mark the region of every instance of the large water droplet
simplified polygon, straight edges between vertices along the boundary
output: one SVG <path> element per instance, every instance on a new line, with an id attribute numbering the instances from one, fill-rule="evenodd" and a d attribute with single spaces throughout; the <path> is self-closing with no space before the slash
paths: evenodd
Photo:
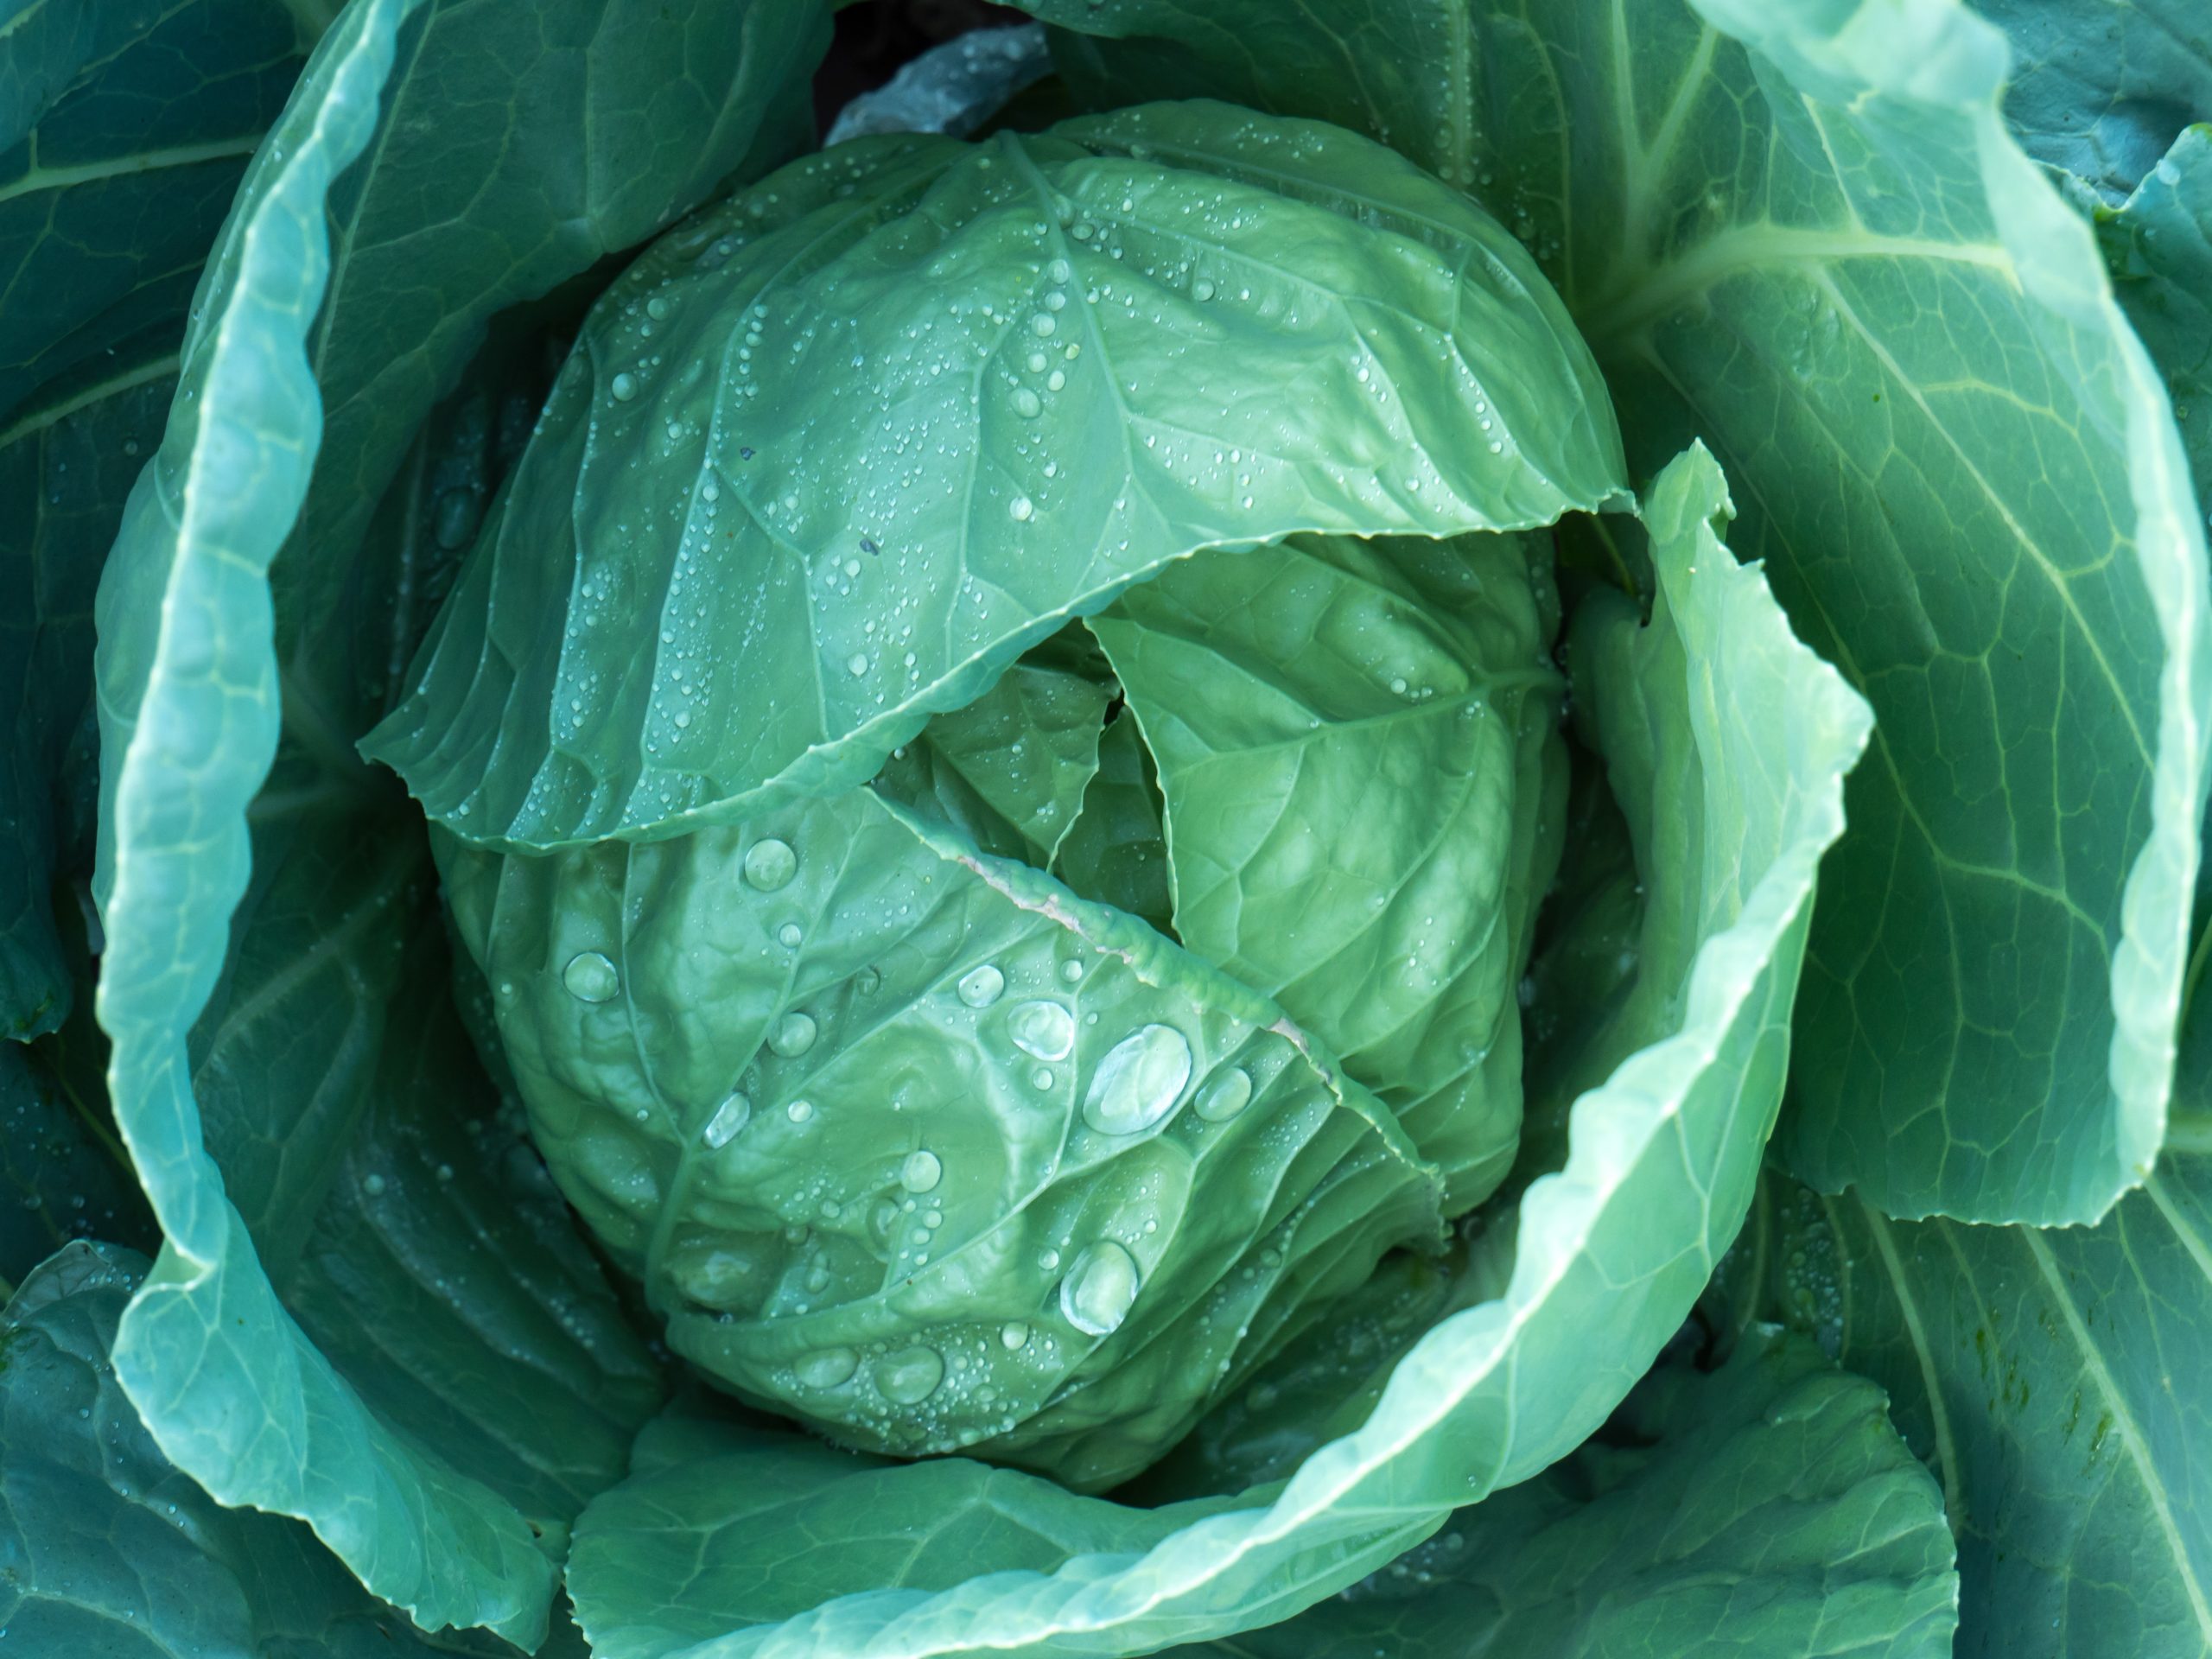
<path id="1" fill-rule="evenodd" d="M 1192 1072 L 1192 1057 L 1187 1039 L 1174 1027 L 1155 1024 L 1144 1027 L 1111 1048 L 1094 1072 L 1081 1112 L 1088 1127 L 1102 1134 L 1125 1135 L 1146 1131 L 1166 1117 L 1177 1103 Z"/>
<path id="2" fill-rule="evenodd" d="M 1249 1076 L 1240 1068 L 1231 1066 L 1212 1076 L 1201 1086 L 1195 1098 L 1194 1108 L 1200 1118 L 1216 1122 L 1231 1118 L 1243 1110 L 1252 1097 L 1254 1085 Z"/>
<path id="3" fill-rule="evenodd" d="M 1071 1325 L 1090 1336 L 1106 1336 L 1121 1327 L 1141 1288 L 1139 1270 L 1134 1257 L 1120 1244 L 1109 1240 L 1093 1243 L 1084 1251 L 1060 1285 L 1060 1310 Z"/>
<path id="4" fill-rule="evenodd" d="M 750 1097 L 741 1090 L 734 1090 L 722 1103 L 702 1132 L 703 1143 L 711 1149 L 721 1149 L 734 1138 L 749 1122 L 753 1108 Z"/>
<path id="5" fill-rule="evenodd" d="M 917 1345 L 890 1354 L 877 1362 L 873 1371 L 877 1387 L 887 1399 L 901 1405 L 918 1404 L 934 1392 L 941 1382 L 944 1369 L 943 1358 L 937 1351 L 925 1346 Z"/>
<path id="6" fill-rule="evenodd" d="M 937 1155 L 926 1149 L 917 1149 L 907 1156 L 900 1169 L 900 1184 L 908 1191 L 918 1194 L 931 1192 L 938 1186 L 942 1178 L 942 1163 Z"/>
<path id="7" fill-rule="evenodd" d="M 1018 495 L 1010 502 L 1008 509 L 1009 516 L 1016 521 L 1027 521 L 1033 516 L 1034 506 L 1031 499 L 1026 495 Z"/>
<path id="8" fill-rule="evenodd" d="M 795 1376 L 803 1386 L 814 1389 L 834 1389 L 851 1379 L 858 1367 L 859 1355 L 850 1347 L 837 1346 L 817 1351 L 801 1357 L 794 1366 Z"/>
<path id="9" fill-rule="evenodd" d="M 599 951 L 584 951 L 571 957 L 562 974 L 565 988 L 581 1001 L 594 1003 L 607 1001 L 618 994 L 620 985 L 620 976 L 612 960 Z"/>
<path id="10" fill-rule="evenodd" d="M 788 884 L 796 874 L 797 855 L 787 842 L 775 837 L 763 837 L 748 849 L 742 861 L 742 873 L 747 883 L 760 891 L 777 891 Z"/>
<path id="11" fill-rule="evenodd" d="M 1010 1351 L 1020 1351 L 1028 1343 L 1031 1330 L 1027 1323 L 1016 1320 L 1007 1322 L 1001 1327 L 1000 1338 L 1002 1346 Z"/>
<path id="12" fill-rule="evenodd" d="M 1003 993 L 1005 983 L 1003 973 L 995 965 L 986 963 L 971 970 L 957 982 L 957 989 L 960 999 L 969 1007 L 976 1008 L 987 1007 L 995 1002 Z"/>
<path id="13" fill-rule="evenodd" d="M 610 383 L 610 390 L 614 398 L 620 401 L 628 401 L 635 396 L 637 390 L 637 382 L 632 375 L 626 372 L 615 373 Z"/>
<path id="14" fill-rule="evenodd" d="M 1034 418 L 1041 413 L 1042 404 L 1039 395 L 1033 390 L 1026 386 L 1017 388 L 1013 395 L 1012 401 L 1016 412 L 1026 418 Z"/>
<path id="15" fill-rule="evenodd" d="M 1067 1009 L 1055 1002 L 1038 999 L 1017 1005 L 1008 1016 L 1007 1029 L 1014 1044 L 1036 1058 L 1056 1061 L 1065 1058 L 1072 1049 L 1076 1035 L 1073 1018 Z"/>
<path id="16" fill-rule="evenodd" d="M 817 1026 L 812 1017 L 802 1012 L 795 1011 L 786 1014 L 779 1020 L 768 1037 L 768 1045 L 776 1054 L 788 1058 L 804 1054 L 811 1048 L 817 1039 Z"/>

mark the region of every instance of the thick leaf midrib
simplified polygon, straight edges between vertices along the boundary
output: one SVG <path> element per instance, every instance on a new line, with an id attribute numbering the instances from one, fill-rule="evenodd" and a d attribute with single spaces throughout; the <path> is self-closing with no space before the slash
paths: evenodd
<path id="1" fill-rule="evenodd" d="M 1907 769 L 1902 766 L 1881 722 L 1876 721 L 1870 747 L 1888 773 L 1898 806 L 1932 857 L 1948 869 L 2012 885 L 2056 906 L 2094 934 L 2109 960 L 2104 925 L 2088 914 L 2069 893 L 2037 880 L 2023 870 L 1968 861 L 1948 851 L 1936 836 L 1906 785 Z M 1817 588 L 1807 586 L 1797 601 L 1820 614 L 1828 633 L 1822 646 L 1854 685 L 1864 687 L 1870 681 L 1849 645 L 1846 631 L 1837 626 Z M 1787 546 L 1778 527 L 1781 522 L 1762 490 L 1754 469 L 1738 467 L 1731 474 L 1732 485 L 1760 501 L 1765 533 Z M 1689 407 L 1696 407 L 1694 389 L 1685 383 L 1655 350 L 1643 359 Z M 1818 416 L 1819 406 L 1808 403 L 1808 412 Z M 1802 569 L 1806 562 L 1794 555 L 1791 562 Z"/>
<path id="2" fill-rule="evenodd" d="M 1895 1224 L 1854 1189 L 1848 1196 L 1855 1200 L 1897 1299 L 1929 1409 L 1935 1454 L 1944 1497 L 1947 1519 L 1956 1534 L 1967 1522 L 1958 1448 L 1947 1398 L 1942 1393 L 1923 1316 L 1904 1268 L 1891 1230 Z M 1832 1213 L 1838 1200 L 1822 1197 L 1820 1203 Z M 1829 1223 L 1832 1235 L 1842 1232 L 1832 1217 Z"/>
<path id="3" fill-rule="evenodd" d="M 1644 341 L 1655 323 L 1733 276 L 1786 267 L 1815 270 L 1859 259 L 1891 261 L 1914 259 L 1992 270 L 2017 287 L 2012 260 L 1999 244 L 1949 243 L 1878 233 L 1861 227 L 1815 229 L 1760 219 L 1719 231 L 1664 262 L 1626 264 L 1591 300 L 1574 307 L 1578 326 L 1602 360 L 1609 353 L 1631 350 Z"/>
<path id="4" fill-rule="evenodd" d="M 171 352 L 83 388 L 63 401 L 29 411 L 0 429 L 0 451 L 33 433 L 44 431 L 96 404 L 179 372 L 181 362 L 177 353 Z"/>
<path id="5" fill-rule="evenodd" d="M 2069 582 L 2016 514 L 2003 494 L 1953 435 L 1952 429 L 1927 404 L 1923 389 L 1904 372 L 1878 334 L 1869 326 L 1825 270 L 1816 278 L 1819 289 L 1854 331 L 1941 440 L 2018 545 L 2035 563 L 2109 687 L 2146 772 L 2156 770 L 2154 747 L 2145 735 L 2133 706 L 2105 651 L 2103 642 L 2081 611 Z"/>
<path id="6" fill-rule="evenodd" d="M 250 157 L 258 146 L 262 135 L 257 132 L 225 139 L 128 153 L 66 167 L 48 168 L 38 164 L 14 180 L 0 186 L 0 204 L 48 191 L 60 191 L 153 172 L 198 165 L 214 161 Z"/>
<path id="7" fill-rule="evenodd" d="M 2169 1496 L 2150 1455 L 2141 1428 L 2083 1322 L 2079 1306 L 2066 1288 L 2041 1230 L 2024 1226 L 2016 1230 L 2043 1278 L 2082 1356 L 2084 1368 L 2099 1390 L 2157 1522 L 2159 1535 L 2172 1554 L 2176 1573 L 2184 1588 L 2201 1636 L 2212 1648 L 2212 1607 L 2176 1520 Z M 1951 1227 L 1944 1223 L 1947 1238 Z"/>

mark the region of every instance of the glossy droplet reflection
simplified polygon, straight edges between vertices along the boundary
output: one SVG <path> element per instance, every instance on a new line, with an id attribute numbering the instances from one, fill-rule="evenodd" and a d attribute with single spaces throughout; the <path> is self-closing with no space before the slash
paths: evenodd
<path id="1" fill-rule="evenodd" d="M 1146 1026 L 1113 1046 L 1094 1072 L 1081 1109 L 1084 1122 L 1095 1131 L 1109 1135 L 1131 1135 L 1155 1126 L 1173 1110 L 1188 1082 L 1193 1064 L 1188 1040 L 1174 1027 L 1155 1024 Z"/>
<path id="2" fill-rule="evenodd" d="M 1030 1328 L 1027 1323 L 1018 1320 L 1007 1322 L 1001 1327 L 1000 1338 L 1002 1346 L 1009 1351 L 1017 1351 L 1026 1346 L 1029 1339 Z"/>
<path id="3" fill-rule="evenodd" d="M 783 1015 L 770 1034 L 767 1046 L 779 1056 L 791 1058 L 804 1054 L 814 1046 L 817 1033 L 817 1022 L 808 1014 L 794 1011 Z"/>
<path id="4" fill-rule="evenodd" d="M 1193 1108 L 1203 1120 L 1217 1122 L 1234 1117 L 1246 1109 L 1255 1090 L 1251 1077 L 1239 1067 L 1229 1067 L 1209 1078 L 1198 1091 Z"/>
<path id="5" fill-rule="evenodd" d="M 957 990 L 961 1001 L 970 1007 L 981 1009 L 995 1004 L 1003 993 L 1005 983 L 1003 973 L 994 965 L 987 963 L 970 970 L 957 982 Z"/>
<path id="6" fill-rule="evenodd" d="M 599 951 L 583 951 L 571 957 L 563 970 L 563 982 L 569 992 L 582 1001 L 596 1003 L 610 1001 L 619 993 L 620 983 L 620 976 L 612 960 Z"/>
<path id="7" fill-rule="evenodd" d="M 801 1357 L 794 1365 L 794 1373 L 801 1385 L 813 1389 L 830 1389 L 838 1387 L 850 1379 L 858 1368 L 859 1356 L 854 1349 L 841 1346 L 816 1351 Z"/>
<path id="8" fill-rule="evenodd" d="M 926 1149 L 918 1149 L 906 1156 L 900 1171 L 900 1183 L 908 1192 L 919 1194 L 933 1191 L 942 1179 L 943 1166 L 937 1155 Z"/>
<path id="9" fill-rule="evenodd" d="M 741 868 L 745 880 L 755 889 L 766 892 L 778 891 L 791 881 L 797 868 L 797 855 L 787 842 L 775 837 L 765 837 L 755 842 L 744 855 Z"/>
<path id="10" fill-rule="evenodd" d="M 1007 1032 L 1015 1046 L 1036 1058 L 1056 1061 L 1065 1058 L 1072 1049 L 1076 1035 L 1074 1019 L 1066 1008 L 1054 1002 L 1037 999 L 1017 1005 L 1007 1017 Z"/>
<path id="11" fill-rule="evenodd" d="M 702 1132 L 702 1140 L 708 1147 L 717 1150 L 728 1145 L 749 1122 L 753 1109 L 751 1098 L 741 1090 L 734 1090 L 721 1103 Z"/>
<path id="12" fill-rule="evenodd" d="M 1084 1250 L 1060 1285 L 1059 1301 L 1062 1315 L 1078 1330 L 1092 1336 L 1107 1336 L 1119 1328 L 1125 1319 L 1140 1290 L 1139 1269 L 1134 1256 L 1121 1244 L 1109 1240 L 1097 1242 Z"/>
<path id="13" fill-rule="evenodd" d="M 890 1354 L 876 1363 L 873 1374 L 877 1388 L 888 1401 L 903 1405 L 918 1404 L 934 1393 L 943 1379 L 944 1367 L 942 1357 L 930 1347 L 917 1345 Z"/>

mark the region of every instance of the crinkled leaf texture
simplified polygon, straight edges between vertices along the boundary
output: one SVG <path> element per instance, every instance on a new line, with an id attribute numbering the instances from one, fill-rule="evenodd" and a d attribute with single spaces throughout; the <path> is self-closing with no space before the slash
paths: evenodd
<path id="1" fill-rule="evenodd" d="M 1596 369 L 1523 249 L 1465 199 L 1352 133 L 1197 102 L 1144 107 L 973 146 L 920 136 L 867 139 L 796 164 L 654 244 L 594 309 L 511 488 L 413 669 L 410 693 L 363 747 L 401 772 L 431 817 L 465 838 L 518 850 L 670 835 L 862 783 L 932 715 L 970 703 L 1027 647 L 1197 549 L 1258 544 L 1300 531 L 1439 534 L 1543 525 L 1620 490 L 1618 439 Z"/>
<path id="2" fill-rule="evenodd" d="M 1796 1024 L 1802 1054 L 1781 1138 L 1794 1168 L 1824 1190 L 1854 1185 L 1891 1213 L 2052 1224 L 2093 1220 L 2151 1170 L 2164 1130 L 2212 696 L 2205 541 L 2165 395 L 2106 280 L 2092 237 L 2004 124 L 2005 40 L 1956 0 L 1320 0 L 1288 12 L 1263 0 L 1033 0 L 1028 10 L 1091 36 L 1061 38 L 1068 73 L 1100 98 L 1155 97 L 1193 88 L 1375 131 L 1493 208 L 1537 253 L 1607 373 L 1634 467 L 1649 470 L 1694 435 L 1714 448 L 1740 501 L 1738 550 L 1763 560 L 1797 632 L 1866 694 L 1878 715 L 1874 758 L 1851 782 L 1851 831 L 1829 862 Z M 2022 98 L 2040 107 L 2125 98 L 2153 62 L 2190 60 L 2189 25 L 2165 39 L 2158 5 L 2082 8 L 2094 29 L 2045 8 L 2042 42 L 2093 68 L 2081 89 L 2031 50 Z"/>
<path id="3" fill-rule="evenodd" d="M 660 1397 L 660 1377 L 471 1053 L 453 1004 L 425 839 L 410 806 L 350 752 L 416 644 L 447 552 L 464 540 L 498 445 L 486 424 L 497 373 L 432 416 L 499 308 L 533 299 L 690 207 L 724 174 L 788 154 L 798 65 L 823 37 L 817 12 L 753 7 L 652 35 L 653 51 L 597 49 L 625 8 L 579 2 L 530 10 L 370 0 L 343 13 L 249 174 L 198 297 L 167 436 L 133 490 L 99 597 L 102 797 L 99 885 L 107 936 L 99 1014 L 114 1045 L 109 1076 L 117 1120 L 167 1239 L 116 1340 L 116 1372 L 165 1454 L 219 1499 L 302 1516 L 372 1590 L 429 1627 L 486 1625 L 529 1644 L 543 1637 L 568 1522 L 625 1465 L 628 1440 Z M 620 168 L 577 169 L 573 143 L 582 129 L 626 148 Z M 424 223 L 428 187 L 452 213 Z"/>
<path id="4" fill-rule="evenodd" d="M 1694 451 L 1657 480 L 1645 505 L 1662 588 L 1653 621 L 1618 658 L 1649 681 L 1621 696 L 1649 714 L 1643 728 L 1602 737 L 1694 779 L 1704 837 L 1679 880 L 1693 892 L 1688 960 L 1631 1054 L 1575 1103 L 1568 1158 L 1478 1241 L 1467 1279 L 1501 1289 L 1435 1325 L 1400 1362 L 1364 1421 L 1308 1456 L 1287 1484 L 1187 1506 L 1140 1511 L 1075 1495 L 1031 1477 L 950 1460 L 888 1468 L 848 1461 L 804 1441 L 748 1431 L 692 1436 L 683 1456 L 643 1460 L 631 1479 L 595 1501 L 579 1522 L 569 1580 L 581 1620 L 605 1659 L 734 1659 L 734 1655 L 1130 1652 L 1227 1634 L 1281 1619 L 1376 1568 L 1434 1531 L 1452 1509 L 1531 1477 L 1575 1446 L 1617 1406 L 1681 1321 L 1748 1205 L 1786 1061 L 1788 1015 L 1820 856 L 1842 827 L 1841 779 L 1867 739 L 1866 707 L 1789 632 L 1758 570 L 1737 564 L 1716 537 L 1727 502 L 1711 457 Z M 915 1551 L 918 1528 L 940 1547 Z"/>
<path id="5" fill-rule="evenodd" d="M 1457 1512 L 1436 1535 L 1338 1598 L 1286 1623 L 1221 1643 L 1179 1650 L 1174 1659 L 1459 1659 L 1475 1652 L 1529 1659 L 1679 1659 L 1688 1654 L 1759 1659 L 1948 1659 L 1957 1621 L 1958 1579 L 1940 1490 L 1891 1427 L 1880 1389 L 1831 1366 L 1810 1341 L 1767 1329 L 1751 1333 L 1717 1374 L 1665 1365 L 1640 1384 L 1608 1433 L 1535 1479 Z"/>
<path id="6" fill-rule="evenodd" d="M 146 1268 L 144 1258 L 110 1244 L 72 1243 L 36 1268 L 0 1315 L 0 1558 L 10 1564 L 0 1594 L 0 1627 L 11 1650 L 39 1656 L 127 1656 L 127 1659 L 272 1658 L 311 1653 L 329 1659 L 404 1659 L 434 1654 L 512 1655 L 513 1649 L 487 1635 L 427 1637 L 365 1590 L 299 1521 L 219 1505 L 164 1458 L 117 1381 L 109 1357 L 119 1318 Z"/>
<path id="7" fill-rule="evenodd" d="M 595 1236 L 642 1285 L 673 1349 L 750 1400 L 810 1421 L 845 1443 L 910 1457 L 962 1451 L 1039 1468 L 1081 1490 L 1118 1484 L 1181 1436 L 1211 1398 L 1398 1245 L 1437 1246 L 1440 1185 L 1392 1115 L 1268 1000 L 1131 918 L 862 789 L 660 842 L 614 842 L 555 855 L 503 855 L 440 842 L 454 920 L 491 983 L 501 1036 L 540 1148 Z"/>

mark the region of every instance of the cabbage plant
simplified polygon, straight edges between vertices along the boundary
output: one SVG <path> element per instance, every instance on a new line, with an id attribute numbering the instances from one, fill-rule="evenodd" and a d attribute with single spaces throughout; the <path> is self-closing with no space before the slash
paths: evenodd
<path id="1" fill-rule="evenodd" d="M 2211 1651 L 2212 1071 L 2205 820 L 2212 674 L 2204 484 L 2211 458 L 2212 30 L 2178 3 L 1427 0 L 1026 0 L 1035 22 L 940 48 L 818 125 L 808 81 L 837 32 L 816 1 L 45 0 L 5 19 L 0 466 L 9 615 L 0 1161 L 0 1638 L 30 1654 L 760 1656 L 2201 1655 Z"/>

